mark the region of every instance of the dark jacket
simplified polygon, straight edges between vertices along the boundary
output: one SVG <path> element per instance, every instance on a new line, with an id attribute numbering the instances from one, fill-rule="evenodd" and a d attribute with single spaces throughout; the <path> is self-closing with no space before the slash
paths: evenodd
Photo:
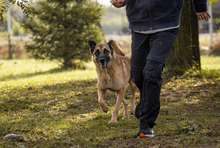
<path id="1" fill-rule="evenodd" d="M 180 16 L 183 4 L 183 0 L 125 0 L 127 15 L 129 23 L 129 27 L 131 30 L 138 31 L 142 31 L 155 29 L 159 29 L 178 26 L 180 21 Z M 207 11 L 207 7 L 206 4 L 207 0 L 193 0 L 194 6 L 196 12 L 203 12 Z"/>

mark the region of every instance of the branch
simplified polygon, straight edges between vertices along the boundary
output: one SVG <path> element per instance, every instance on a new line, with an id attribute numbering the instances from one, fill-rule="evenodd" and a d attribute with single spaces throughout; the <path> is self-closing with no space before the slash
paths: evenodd
<path id="1" fill-rule="evenodd" d="M 16 2 L 17 6 L 18 6 L 23 10 L 23 14 L 27 15 L 26 16 L 26 18 L 28 18 L 32 19 L 31 15 L 30 17 L 31 13 L 31 9 L 25 4 L 28 3 L 28 0 L 23 0 L 19 1 L 13 0 L 0 0 L 0 19 L 1 23 L 3 23 L 4 17 L 3 18 L 3 13 L 8 11 L 9 7 L 10 7 L 10 3 L 13 4 L 15 4 Z"/>

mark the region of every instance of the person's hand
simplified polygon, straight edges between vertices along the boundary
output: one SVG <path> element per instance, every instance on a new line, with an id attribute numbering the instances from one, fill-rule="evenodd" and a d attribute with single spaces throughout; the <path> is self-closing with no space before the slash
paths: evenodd
<path id="1" fill-rule="evenodd" d="M 116 7 L 120 7 L 123 6 L 123 5 L 125 1 L 126 0 L 110 0 L 110 1 L 112 4 L 113 5 Z"/>
<path id="2" fill-rule="evenodd" d="M 198 19 L 199 20 L 203 20 L 207 18 L 207 15 L 210 19 L 211 17 L 211 16 L 207 10 L 206 12 L 196 13 L 196 15 Z"/>

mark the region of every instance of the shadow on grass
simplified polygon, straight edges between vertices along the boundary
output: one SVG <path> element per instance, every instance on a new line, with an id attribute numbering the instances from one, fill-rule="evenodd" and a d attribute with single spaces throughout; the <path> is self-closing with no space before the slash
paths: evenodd
<path id="1" fill-rule="evenodd" d="M 56 107 L 55 111 L 56 110 L 64 110 L 64 111 L 72 108 L 72 109 L 84 106 L 89 108 L 90 110 L 90 104 L 96 102 L 97 102 L 97 94 L 96 85 L 97 81 L 96 80 L 86 81 L 82 80 L 84 81 L 70 81 L 66 83 L 61 83 L 53 85 L 42 85 L 35 88 L 33 88 L 29 90 L 25 88 L 13 90 L 5 95 L 1 100 L 1 106 L 0 110 L 5 111 L 21 111 L 27 109 L 33 111 L 31 112 L 45 111 L 52 108 Z M 62 104 L 59 107 L 58 104 Z M 81 109 L 83 110 L 87 110 L 87 108 L 85 109 Z"/>
<path id="2" fill-rule="evenodd" d="M 30 147 L 38 146 L 40 147 L 44 146 L 49 147 L 71 147 L 69 146 L 89 147 L 137 147 L 156 146 L 160 144 L 160 146 L 165 147 L 173 146 L 176 147 L 207 147 L 217 146 L 220 135 L 219 130 L 220 124 L 217 119 L 219 115 L 215 113 L 220 111 L 220 97 L 214 93 L 211 97 L 215 97 L 216 101 L 206 100 L 204 103 L 200 102 L 193 104 L 187 104 L 173 105 L 166 109 L 162 109 L 157 121 L 157 125 L 154 129 L 156 136 L 152 139 L 137 139 L 136 134 L 138 130 L 138 121 L 134 116 L 130 116 L 128 120 L 120 120 L 123 115 L 119 115 L 119 121 L 114 124 L 108 124 L 111 117 L 110 113 L 106 114 L 96 110 L 91 111 L 90 113 L 96 112 L 97 114 L 91 118 L 86 117 L 81 120 L 77 120 L 71 119 L 72 115 L 63 116 L 63 114 L 59 114 L 58 116 L 54 116 L 49 113 L 44 114 L 43 118 L 39 116 L 34 119 L 22 119 L 16 128 L 25 129 L 21 126 L 29 121 L 31 125 L 35 125 L 32 129 L 26 130 L 18 130 L 14 132 L 25 134 L 29 140 L 28 142 L 24 143 L 25 146 Z M 181 132 L 180 125 L 183 127 L 191 127 L 195 122 L 199 127 L 193 131 L 197 135 L 193 135 L 185 131 Z M 172 144 L 175 139 L 175 145 Z M 14 124 L 10 124 L 9 127 L 13 125 Z"/>
<path id="3" fill-rule="evenodd" d="M 98 103 L 96 80 L 88 81 L 76 81 L 51 85 L 44 85 L 28 90 L 24 89 L 12 90 L 5 98 L 1 98 L 0 107 L 0 111 L 3 115 L 0 126 L 0 138 L 9 133 L 24 134 L 28 140 L 24 145 L 27 147 L 89 147 L 135 147 L 158 146 L 167 147 L 171 146 L 176 147 L 211 147 L 217 145 L 220 137 L 219 130 L 220 124 L 219 120 L 220 104 L 220 84 L 218 79 L 216 82 L 205 83 L 196 87 L 186 86 L 190 87 L 188 92 L 180 94 L 181 89 L 173 90 L 171 95 L 165 95 L 161 97 L 162 108 L 159 116 L 157 120 L 157 125 L 154 129 L 156 137 L 153 139 L 144 140 L 135 138 L 138 128 L 138 121 L 133 115 L 127 120 L 120 120 L 115 124 L 107 124 L 110 120 L 113 107 L 115 103 L 115 99 L 114 93 L 107 94 L 106 102 L 111 109 L 107 114 L 103 113 L 100 109 Z M 191 127 L 194 123 L 200 126 L 194 131 L 196 135 L 179 131 L 184 127 Z M 122 112 L 120 112 L 119 119 L 122 119 Z M 9 145 L 6 143 L 2 143 L 3 147 Z M 126 92 L 130 95 L 130 89 Z M 15 147 L 20 144 L 14 143 Z M 173 142 L 175 139 L 175 146 Z"/>

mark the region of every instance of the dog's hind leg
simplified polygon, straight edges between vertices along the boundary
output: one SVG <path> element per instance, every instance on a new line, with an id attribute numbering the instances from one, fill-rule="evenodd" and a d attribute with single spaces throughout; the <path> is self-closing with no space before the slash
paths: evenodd
<path id="1" fill-rule="evenodd" d="M 124 97 L 122 101 L 124 106 L 123 119 L 122 117 L 123 120 L 128 118 L 128 104 L 125 99 Z M 117 98 L 118 98 L 118 94 L 116 93 L 115 93 Z"/>
<path id="2" fill-rule="evenodd" d="M 124 120 L 128 118 L 128 105 L 125 99 L 123 99 L 124 110 L 123 114 L 123 118 L 121 119 L 125 119 Z"/>
<path id="3" fill-rule="evenodd" d="M 128 117 L 128 104 L 125 99 L 124 97 L 122 101 L 123 102 L 124 108 L 123 116 L 122 120 L 129 118 Z M 118 99 L 118 94 L 116 92 L 115 94 Z"/>
<path id="4" fill-rule="evenodd" d="M 117 94 L 116 93 L 117 99 L 116 103 L 115 108 L 112 114 L 112 117 L 109 123 L 113 123 L 117 122 L 117 119 L 120 107 L 122 100 L 123 102 L 125 90 L 121 90 L 120 92 L 116 92 Z"/>
<path id="5" fill-rule="evenodd" d="M 107 113 L 108 112 L 108 108 L 107 105 L 104 100 L 105 96 L 106 90 L 99 90 L 98 88 L 98 102 L 100 106 L 103 111 L 103 112 Z"/>
<path id="6" fill-rule="evenodd" d="M 131 79 L 129 82 L 129 83 L 131 87 L 132 94 L 131 103 L 130 110 L 130 114 L 134 114 L 135 112 L 135 94 L 137 90 L 137 87 Z"/>

